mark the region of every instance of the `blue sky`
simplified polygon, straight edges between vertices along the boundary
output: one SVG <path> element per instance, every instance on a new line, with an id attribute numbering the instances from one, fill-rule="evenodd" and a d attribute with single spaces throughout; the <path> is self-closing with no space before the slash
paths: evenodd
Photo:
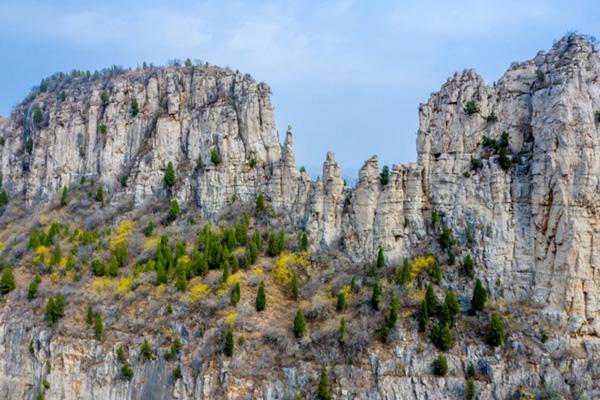
<path id="1" fill-rule="evenodd" d="M 0 115 L 6 115 L 42 78 L 55 72 L 75 69 L 94 70 L 115 64 L 134 67 L 144 61 L 162 64 L 173 58 L 199 59 L 249 73 L 271 86 L 280 136 L 289 123 L 294 127 L 297 161 L 318 174 L 327 151 L 333 150 L 346 175 L 352 177 L 365 160 L 376 153 L 385 164 L 412 162 L 416 159 L 415 145 L 419 105 L 454 72 L 466 68 L 474 68 L 490 83 L 499 78 L 511 62 L 528 59 L 570 30 L 600 36 L 600 7 L 593 1 L 414 1 L 197 1 L 85 1 L 67 0 L 59 1 L 3 0 L 0 4 L 0 50 L 4 57 L 0 65 Z"/>

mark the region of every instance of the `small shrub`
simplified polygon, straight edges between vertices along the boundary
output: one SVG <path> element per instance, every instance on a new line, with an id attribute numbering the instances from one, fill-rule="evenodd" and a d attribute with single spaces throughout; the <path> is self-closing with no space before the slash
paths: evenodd
<path id="1" fill-rule="evenodd" d="M 292 279 L 290 285 L 290 291 L 292 299 L 297 300 L 299 299 L 300 295 L 300 291 L 297 273 L 295 271 L 292 275 Z"/>
<path id="2" fill-rule="evenodd" d="M 489 115 L 485 116 L 484 119 L 488 122 L 497 122 L 498 120 L 498 118 L 496 114 L 495 114 L 493 110 Z"/>
<path id="3" fill-rule="evenodd" d="M 265 209 L 266 211 L 265 197 L 264 195 L 261 191 L 256 198 L 255 210 L 257 215 L 264 213 Z"/>
<path id="4" fill-rule="evenodd" d="M 477 105 L 474 100 L 470 100 L 465 104 L 464 109 L 464 113 L 468 115 L 472 115 L 477 113 L 479 111 Z"/>
<path id="5" fill-rule="evenodd" d="M 427 305 L 427 309 L 430 315 L 434 314 L 438 307 L 438 300 L 431 284 L 429 284 L 426 290 L 425 297 L 425 301 Z"/>
<path id="6" fill-rule="evenodd" d="M 374 285 L 373 286 L 373 290 L 372 294 L 371 303 L 373 307 L 375 310 L 379 310 L 382 296 L 382 290 L 381 285 L 379 281 L 375 281 Z"/>
<path id="7" fill-rule="evenodd" d="M 471 166 L 471 170 L 478 170 L 478 169 L 482 168 L 482 162 L 480 159 L 471 157 L 470 162 Z"/>
<path id="8" fill-rule="evenodd" d="M 595 114 L 595 119 L 597 123 L 600 123 L 600 111 L 596 111 Z"/>
<path id="9" fill-rule="evenodd" d="M 438 242 L 443 250 L 447 251 L 448 250 L 455 244 L 455 241 L 453 236 L 452 231 L 449 227 L 444 226 L 440 235 L 438 238 Z"/>
<path id="10" fill-rule="evenodd" d="M 433 283 L 439 285 L 442 279 L 442 271 L 439 262 L 436 260 L 432 263 L 430 275 L 431 273 L 431 279 Z"/>
<path id="11" fill-rule="evenodd" d="M 427 302 L 426 300 L 423 300 L 420 305 L 419 309 L 417 313 L 418 328 L 419 332 L 425 332 L 429 323 L 429 313 L 428 309 Z"/>
<path id="12" fill-rule="evenodd" d="M 86 321 L 87 325 L 91 326 L 93 324 L 94 320 L 94 316 L 93 307 L 90 305 L 88 305 L 86 313 Z"/>
<path id="13" fill-rule="evenodd" d="M 122 366 L 122 369 L 121 369 L 123 376 L 127 381 L 131 381 L 131 378 L 132 380 L 134 374 L 133 370 L 130 365 L 127 361 L 125 361 Z"/>
<path id="14" fill-rule="evenodd" d="M 410 273 L 411 271 L 409 259 L 406 256 L 403 261 L 403 265 L 397 275 L 396 279 L 396 283 L 397 283 L 405 287 L 407 286 L 410 281 Z"/>
<path id="15" fill-rule="evenodd" d="M 155 227 L 153 221 L 149 221 L 147 226 L 144 231 L 145 236 L 147 237 L 151 237 L 153 233 Z"/>
<path id="16" fill-rule="evenodd" d="M 95 338 L 100 341 L 103 332 L 104 326 L 103 320 L 102 313 L 98 311 L 98 312 L 95 313 L 94 320 L 94 326 Z"/>
<path id="17" fill-rule="evenodd" d="M 179 365 L 173 369 L 172 374 L 173 379 L 177 381 L 178 380 L 180 379 L 182 375 L 181 374 L 181 369 Z"/>
<path id="18" fill-rule="evenodd" d="M 447 374 L 448 370 L 448 363 L 446 357 L 443 355 L 441 355 L 437 357 L 433 363 L 433 373 L 438 376 L 444 376 Z"/>
<path id="19" fill-rule="evenodd" d="M 39 128 L 43 124 L 44 120 L 44 114 L 40 106 L 36 105 L 34 109 L 33 116 L 33 120 L 35 125 Z"/>
<path id="20" fill-rule="evenodd" d="M 101 205 L 103 208 L 105 203 L 104 193 L 104 189 L 102 185 L 99 185 L 96 192 L 95 199 L 97 202 L 101 203 Z"/>
<path id="21" fill-rule="evenodd" d="M 466 379 L 465 390 L 465 400 L 473 400 L 475 399 L 476 391 L 475 385 L 474 378 L 470 377 Z"/>
<path id="22" fill-rule="evenodd" d="M 215 148 L 211 150 L 210 157 L 212 163 L 216 166 L 220 165 L 222 162 L 222 158 L 220 153 L 218 149 L 216 148 Z"/>
<path id="23" fill-rule="evenodd" d="M 471 255 L 466 255 L 463 261 L 463 269 L 466 275 L 472 278 L 474 277 L 474 260 Z"/>
<path id="24" fill-rule="evenodd" d="M 249 167 L 253 169 L 254 168 L 256 167 L 256 161 L 253 157 L 252 159 L 250 159 L 249 163 Z"/>
<path id="25" fill-rule="evenodd" d="M 346 329 L 346 321 L 345 317 L 342 317 L 340 321 L 339 332 L 339 341 L 341 342 L 345 341 L 344 340 Z"/>
<path id="26" fill-rule="evenodd" d="M 539 69 L 536 69 L 535 73 L 536 79 L 537 81 L 542 82 L 545 80 L 545 75 L 543 71 Z"/>
<path id="27" fill-rule="evenodd" d="M 508 152 L 505 148 L 501 148 L 498 152 L 499 159 L 498 159 L 500 167 L 505 171 L 509 170 L 511 168 L 512 164 L 512 160 L 508 153 Z"/>
<path id="28" fill-rule="evenodd" d="M 141 352 L 143 356 L 147 359 L 151 359 L 153 357 L 154 353 L 152 348 L 150 344 L 146 338 L 145 337 L 143 343 L 141 347 Z"/>
<path id="29" fill-rule="evenodd" d="M 101 92 L 100 97 L 101 103 L 103 107 L 106 107 L 108 105 L 109 101 L 109 94 L 106 92 Z"/>
<path id="30" fill-rule="evenodd" d="M 0 207 L 3 207 L 7 205 L 9 201 L 8 196 L 8 195 L 5 190 L 1 190 L 0 193 Z"/>
<path id="31" fill-rule="evenodd" d="M 436 210 L 432 210 L 431 217 L 431 223 L 433 227 L 437 226 L 439 224 L 439 220 L 440 220 L 439 214 Z"/>
<path id="32" fill-rule="evenodd" d="M 309 247 L 308 236 L 306 232 L 302 232 L 300 235 L 298 243 L 299 249 L 302 251 L 307 251 Z"/>
<path id="33" fill-rule="evenodd" d="M 469 178 L 471 175 L 469 171 L 465 171 L 464 170 L 463 175 L 465 178 Z"/>

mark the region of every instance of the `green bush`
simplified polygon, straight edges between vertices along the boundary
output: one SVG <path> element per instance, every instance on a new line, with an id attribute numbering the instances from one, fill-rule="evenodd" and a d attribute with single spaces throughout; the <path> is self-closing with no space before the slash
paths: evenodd
<path id="1" fill-rule="evenodd" d="M 137 101 L 138 100 L 134 98 L 131 100 L 130 107 L 130 111 L 132 116 L 135 117 L 138 115 L 139 111 L 139 106 Z"/>
<path id="2" fill-rule="evenodd" d="M 381 185 L 385 186 L 386 185 L 389 183 L 390 171 L 388 166 L 386 165 L 384 165 L 381 173 L 380 174 L 380 181 Z"/>
<path id="3" fill-rule="evenodd" d="M 108 105 L 109 101 L 109 96 L 107 92 L 101 92 L 100 97 L 102 106 L 106 107 Z"/>
<path id="4" fill-rule="evenodd" d="M 478 278 L 473 291 L 473 294 L 471 304 L 471 312 L 475 313 L 483 310 L 487 301 L 487 292 Z"/>
<path id="5" fill-rule="evenodd" d="M 398 314 L 399 302 L 396 296 L 393 296 L 390 302 L 390 305 L 382 326 L 380 329 L 380 333 L 383 340 L 386 341 L 389 333 L 395 326 L 397 322 L 398 318 Z"/>
<path id="6" fill-rule="evenodd" d="M 61 294 L 57 294 L 57 295 L 49 297 L 46 307 L 46 314 L 48 321 L 52 324 L 56 323 L 58 320 L 64 316 L 65 297 Z"/>
<path id="7" fill-rule="evenodd" d="M 134 374 L 133 370 L 127 361 L 125 361 L 122 366 L 122 368 L 121 370 L 124 378 L 129 381 L 132 379 Z"/>
<path id="8" fill-rule="evenodd" d="M 5 266 L 0 277 L 0 293 L 4 295 L 10 292 L 16 288 L 16 282 L 12 266 Z"/>
<path id="9" fill-rule="evenodd" d="M 501 345 L 504 343 L 505 331 L 504 324 L 502 320 L 498 315 L 494 313 L 491 318 L 490 325 L 488 329 L 487 339 L 487 343 L 491 346 L 496 347 Z"/>
<path id="10" fill-rule="evenodd" d="M 475 114 L 479 111 L 477 105 L 474 100 L 468 100 L 464 107 L 464 113 L 468 115 L 472 115 Z"/>
<path id="11" fill-rule="evenodd" d="M 43 124 L 44 120 L 44 114 L 40 106 L 37 104 L 34 108 L 33 117 L 34 124 L 39 128 Z M 29 153 L 31 152 L 30 150 Z"/>
<path id="12" fill-rule="evenodd" d="M 293 272 L 291 281 L 290 286 L 290 291 L 292 299 L 297 300 L 299 299 L 300 295 L 300 289 L 298 280 L 298 276 L 296 272 Z"/>
<path id="13" fill-rule="evenodd" d="M 306 232 L 302 232 L 300 235 L 299 239 L 298 244 L 300 251 L 307 251 L 309 248 L 308 236 Z"/>
<path id="14" fill-rule="evenodd" d="M 39 86 L 39 91 L 42 93 L 47 92 L 48 88 L 48 85 L 46 79 L 42 80 Z"/>
<path id="15" fill-rule="evenodd" d="M 411 272 L 409 259 L 406 256 L 403 261 L 403 265 L 400 271 L 397 275 L 396 280 L 397 283 L 403 286 L 409 285 L 408 284 L 410 280 L 410 270 Z"/>
<path id="16" fill-rule="evenodd" d="M 182 346 L 181 340 L 176 336 L 171 343 L 170 350 L 170 354 L 171 358 L 174 358 L 180 353 Z"/>
<path id="17" fill-rule="evenodd" d="M 2 207 L 6 206 L 9 202 L 8 195 L 5 190 L 1 190 L 0 193 L 0 207 Z"/>
<path id="18" fill-rule="evenodd" d="M 141 347 L 141 352 L 143 356 L 147 359 L 151 359 L 153 357 L 154 353 L 152 348 L 150 344 L 146 338 L 145 337 L 143 343 Z"/>
<path id="19" fill-rule="evenodd" d="M 440 355 L 434 360 L 433 365 L 433 373 L 438 376 L 444 376 L 447 374 L 448 370 L 448 363 L 446 358 L 444 355 Z"/>
<path id="20" fill-rule="evenodd" d="M 543 71 L 539 69 L 536 69 L 535 73 L 537 81 L 542 82 L 545 80 L 545 75 Z"/>
<path id="21" fill-rule="evenodd" d="M 259 312 L 264 310 L 266 306 L 266 296 L 264 282 L 261 281 L 259 285 L 259 286 L 256 297 L 255 304 L 256 311 L 260 311 Z"/>
<path id="22" fill-rule="evenodd" d="M 87 325 L 91 326 L 94 322 L 94 316 L 93 307 L 90 305 L 88 305 L 86 313 L 86 321 Z"/>
<path id="23" fill-rule="evenodd" d="M 118 361 L 123 364 L 124 363 L 127 361 L 125 356 L 125 352 L 123 347 L 121 345 L 117 348 L 116 352 Z"/>
<path id="24" fill-rule="evenodd" d="M 175 367 L 172 372 L 172 376 L 174 380 L 178 380 L 180 379 L 182 375 L 181 374 L 181 369 L 179 365 Z"/>
<path id="25" fill-rule="evenodd" d="M 498 118 L 496 114 L 495 114 L 493 110 L 489 115 L 485 116 L 484 119 L 488 122 L 497 122 L 498 120 Z"/>
<path id="26" fill-rule="evenodd" d="M 294 321 L 294 325 L 293 329 L 294 333 L 297 338 L 302 338 L 304 335 L 306 330 L 306 326 L 305 322 L 304 315 L 301 309 L 298 309 L 295 316 Z"/>
<path id="27" fill-rule="evenodd" d="M 218 149 L 216 148 L 215 148 L 211 150 L 210 158 L 212 163 L 217 166 L 218 165 L 222 163 L 222 158 L 220 153 Z"/>
<path id="28" fill-rule="evenodd" d="M 328 372 L 326 367 L 323 367 L 320 375 L 320 379 L 317 394 L 317 400 L 333 400 L 333 397 L 330 385 L 329 377 Z"/>
<path id="29" fill-rule="evenodd" d="M 167 219 L 168 222 L 172 222 L 176 220 L 179 215 L 180 211 L 180 208 L 177 200 L 173 199 L 171 202 L 168 214 Z"/>
<path id="30" fill-rule="evenodd" d="M 265 209 L 266 211 L 265 197 L 264 195 L 261 191 L 256 198 L 255 211 L 257 215 L 260 214 L 264 213 Z"/>
<path id="31" fill-rule="evenodd" d="M 92 261 L 91 266 L 92 271 L 95 276 L 103 276 L 107 273 L 107 269 L 105 263 L 100 260 L 96 259 Z"/>
<path id="32" fill-rule="evenodd" d="M 104 196 L 104 189 L 102 185 L 99 185 L 96 192 L 95 199 L 98 202 L 100 202 L 102 207 L 104 206 L 105 199 Z"/>
<path id="33" fill-rule="evenodd" d="M 474 379 L 472 377 L 468 377 L 466 381 L 465 390 L 465 400 L 474 400 L 476 395 L 476 391 Z"/>
<path id="34" fill-rule="evenodd" d="M 238 304 L 240 300 L 241 290 L 240 284 L 238 281 L 234 286 L 231 292 L 231 303 L 234 307 Z"/>
<path id="35" fill-rule="evenodd" d="M 448 321 L 450 325 L 454 324 L 456 317 L 459 313 L 461 309 L 461 307 L 456 294 L 454 291 L 450 290 L 446 294 L 444 305 L 448 312 Z"/>
<path id="36" fill-rule="evenodd" d="M 478 170 L 478 169 L 482 168 L 482 162 L 480 159 L 471 157 L 470 162 L 471 166 L 471 170 Z"/>
<path id="37" fill-rule="evenodd" d="M 429 313 L 427 303 L 428 302 L 424 299 L 421 303 L 419 309 L 417 313 L 418 329 L 420 332 L 424 332 L 427 328 L 429 321 Z"/>
<path id="38" fill-rule="evenodd" d="M 449 227 L 445 226 L 444 226 L 440 235 L 438 238 L 438 242 L 443 250 L 446 251 L 450 249 L 455 243 L 455 242 L 452 231 Z"/>
<path id="39" fill-rule="evenodd" d="M 432 316 L 436 311 L 438 307 L 438 300 L 436 295 L 431 284 L 429 284 L 426 290 L 425 297 L 425 301 L 427 305 L 427 309 L 430 316 Z"/>
<path id="40" fill-rule="evenodd" d="M 67 205 L 68 201 L 68 190 L 66 186 L 63 186 L 62 192 L 61 194 L 60 203 L 61 207 L 63 207 Z"/>
<path id="41" fill-rule="evenodd" d="M 596 122 L 600 123 L 600 111 L 596 111 L 595 114 L 595 118 Z"/>
<path id="42" fill-rule="evenodd" d="M 271 232 L 269 236 L 267 248 L 267 254 L 272 257 L 281 254 L 285 248 L 285 233 L 283 229 L 281 229 L 278 234 Z"/>
<path id="43" fill-rule="evenodd" d="M 498 150 L 498 153 L 499 159 L 498 159 L 500 167 L 505 171 L 507 171 L 512 165 L 512 160 L 508 153 L 507 149 L 503 148 L 502 148 Z"/>
<path id="44" fill-rule="evenodd" d="M 382 247 L 379 247 L 377 259 L 376 264 L 378 269 L 379 268 L 383 268 L 385 265 L 385 260 L 384 251 Z"/>
<path id="45" fill-rule="evenodd" d="M 436 258 L 436 260 L 432 264 L 430 273 L 431 275 L 431 279 L 433 283 L 438 285 L 441 283 L 442 277 L 442 271 L 439 263 Z"/>

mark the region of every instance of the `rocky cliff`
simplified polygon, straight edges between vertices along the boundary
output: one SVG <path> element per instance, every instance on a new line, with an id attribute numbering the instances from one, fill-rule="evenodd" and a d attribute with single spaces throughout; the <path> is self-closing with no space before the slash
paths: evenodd
<path id="1" fill-rule="evenodd" d="M 333 154 L 328 152 L 321 177 L 314 182 L 296 167 L 291 127 L 287 130 L 283 144 L 279 143 L 268 86 L 233 71 L 207 66 L 152 68 L 98 76 L 55 77 L 18 106 L 10 119 L 0 121 L 2 183 L 12 202 L 23 201 L 22 209 L 37 210 L 56 201 L 63 187 L 76 187 L 84 176 L 104 186 L 110 205 L 130 203 L 139 211 L 161 199 L 177 198 L 184 209 L 216 222 L 235 207 L 252 207 L 260 192 L 284 227 L 307 232 L 316 254 L 341 256 L 337 271 L 371 261 L 382 247 L 390 263 L 427 253 L 435 236 L 433 217 L 452 230 L 457 243 L 453 254 L 441 254 L 444 259 L 472 254 L 478 267 L 477 276 L 485 283 L 494 304 L 516 307 L 510 355 L 489 353 L 483 345 L 467 341 L 449 357 L 452 370 L 460 371 L 477 359 L 486 378 L 480 382 L 479 398 L 507 398 L 523 387 L 547 386 L 572 396 L 597 397 L 599 388 L 592 382 L 598 376 L 599 292 L 600 243 L 600 60 L 597 50 L 582 36 L 568 35 L 530 61 L 516 63 L 490 87 L 472 69 L 454 75 L 420 107 L 416 163 L 392 166 L 387 184 L 382 182 L 377 157 L 365 161 L 354 188 L 346 187 Z M 112 341 L 100 343 L 66 327 L 58 335 L 38 326 L 34 311 L 25 308 L 21 316 L 5 305 L 0 331 L 3 376 L 0 380 L 0 394 L 9 399 L 35 394 L 42 379 L 51 379 L 47 398 L 119 399 L 124 398 L 291 398 L 318 377 L 319 363 L 309 358 L 294 363 L 288 352 L 299 348 L 333 361 L 335 394 L 341 398 L 397 399 L 412 398 L 460 398 L 464 393 L 461 372 L 441 380 L 427 374 L 434 353 L 413 347 L 419 338 L 410 322 L 400 330 L 393 349 L 376 347 L 364 358 L 339 362 L 343 354 L 314 344 L 272 340 L 283 361 L 251 356 L 250 350 L 228 361 L 211 357 L 221 334 L 219 325 L 207 330 L 198 349 L 184 308 L 172 326 L 193 350 L 181 363 L 190 366 L 177 382 L 170 381 L 165 359 L 141 366 L 132 382 L 120 381 L 111 345 L 129 338 L 136 327 L 144 325 L 142 315 L 117 328 Z M 531 339 L 524 327 L 542 325 L 555 334 L 548 343 Z M 178 179 L 170 190 L 162 181 L 167 163 L 174 163 Z M 363 315 L 352 329 L 358 338 L 370 323 Z M 464 294 L 464 281 L 447 278 L 446 286 Z M 248 333 L 262 324 L 252 319 L 245 327 Z M 246 363 L 263 372 L 244 373 Z M 45 372 L 45 361 L 52 359 L 52 372 Z M 26 347 L 30 339 L 34 344 L 30 354 Z"/>

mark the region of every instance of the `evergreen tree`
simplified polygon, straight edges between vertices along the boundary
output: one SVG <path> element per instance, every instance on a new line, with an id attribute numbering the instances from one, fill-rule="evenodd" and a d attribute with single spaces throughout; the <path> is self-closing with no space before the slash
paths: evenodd
<path id="1" fill-rule="evenodd" d="M 343 343 L 345 334 L 346 328 L 346 321 L 345 317 L 342 317 L 340 321 L 339 332 L 339 339 L 341 343 L 342 341 Z"/>
<path id="2" fill-rule="evenodd" d="M 144 235 L 147 237 L 153 236 L 152 235 L 155 227 L 153 221 L 149 221 L 147 226 L 144 231 Z"/>
<path id="3" fill-rule="evenodd" d="M 384 252 L 382 247 L 380 247 L 378 251 L 377 262 L 377 268 L 383 268 L 385 265 L 385 259 Z"/>
<path id="4" fill-rule="evenodd" d="M 67 205 L 68 199 L 68 190 L 66 186 L 63 186 L 60 202 L 61 207 L 63 207 Z"/>
<path id="5" fill-rule="evenodd" d="M 431 333 L 431 339 L 435 346 L 444 351 L 450 350 L 454 344 L 454 338 L 451 330 L 447 323 L 438 322 L 432 326 Z"/>
<path id="6" fill-rule="evenodd" d="M 291 295 L 292 299 L 297 300 L 298 300 L 300 292 L 299 286 L 297 273 L 294 271 L 292 275 L 291 284 L 290 283 L 291 289 Z"/>
<path id="7" fill-rule="evenodd" d="M 397 278 L 397 283 L 405 287 L 407 286 L 410 280 L 410 264 L 409 259 L 405 256 L 403 263 L 403 265 L 399 274 Z"/>
<path id="8" fill-rule="evenodd" d="M 505 331 L 504 324 L 501 318 L 495 313 L 493 313 L 491 318 L 490 325 L 488 329 L 487 339 L 487 343 L 491 346 L 495 347 L 500 346 L 504 343 Z"/>
<path id="9" fill-rule="evenodd" d="M 399 302 L 396 296 L 393 296 L 390 304 L 388 312 L 385 317 L 383 324 L 380 330 L 381 336 L 384 341 L 386 341 L 389 333 L 395 326 L 397 322 L 398 316 L 398 312 Z"/>
<path id="10" fill-rule="evenodd" d="M 263 214 L 266 209 L 265 199 L 264 195 L 261 191 L 256 198 L 255 211 L 257 215 Z"/>
<path id="11" fill-rule="evenodd" d="M 144 356 L 147 359 L 151 359 L 154 354 L 153 350 L 150 344 L 146 338 L 145 337 L 141 348 L 141 352 Z"/>
<path id="12" fill-rule="evenodd" d="M 388 184 L 389 182 L 389 178 L 390 174 L 389 167 L 386 165 L 384 165 L 380 174 L 380 183 L 384 186 Z"/>
<path id="13" fill-rule="evenodd" d="M 442 279 L 442 271 L 439 263 L 436 259 L 433 263 L 431 269 L 431 276 L 432 282 L 438 285 L 439 285 Z"/>
<path id="14" fill-rule="evenodd" d="M 429 314 L 427 305 L 427 301 L 424 299 L 421 303 L 417 316 L 418 322 L 418 328 L 420 332 L 424 332 L 426 329 L 428 325 L 429 321 Z"/>
<path id="15" fill-rule="evenodd" d="M 427 304 L 427 309 L 430 316 L 433 316 L 437 310 L 438 306 L 438 300 L 431 284 L 429 284 L 426 290 L 425 299 L 425 300 Z"/>
<path id="16" fill-rule="evenodd" d="M 101 203 L 101 207 L 104 207 L 105 201 L 104 193 L 104 189 L 102 185 L 99 185 L 96 192 L 95 198 L 97 202 Z"/>
<path id="17" fill-rule="evenodd" d="M 39 274 L 36 274 L 33 279 L 28 288 L 28 300 L 32 300 L 37 297 L 39 288 L 39 284 L 41 283 L 41 278 Z"/>
<path id="18" fill-rule="evenodd" d="M 487 301 L 487 291 L 483 286 L 479 278 L 476 282 L 473 293 L 471 304 L 471 309 L 473 313 L 483 310 Z"/>
<path id="19" fill-rule="evenodd" d="M 134 98 L 131 100 L 130 107 L 130 111 L 132 116 L 135 117 L 138 115 L 139 111 L 139 106 L 137 101 L 138 100 Z"/>
<path id="20" fill-rule="evenodd" d="M 476 395 L 476 391 L 474 379 L 473 377 L 469 377 L 466 381 L 465 390 L 465 399 L 468 400 L 474 400 Z"/>
<path id="21" fill-rule="evenodd" d="M 266 305 L 266 296 L 265 291 L 264 282 L 261 281 L 257 292 L 255 304 L 256 308 L 256 311 L 262 311 L 265 309 Z"/>
<path id="22" fill-rule="evenodd" d="M 121 371 L 122 373 L 124 378 L 129 381 L 133 378 L 134 372 L 129 363 L 130 362 L 125 361 L 122 365 Z"/>
<path id="23" fill-rule="evenodd" d="M 227 331 L 226 333 L 224 349 L 226 355 L 230 357 L 233 356 L 234 346 L 234 339 L 233 330 L 230 326 Z"/>
<path id="24" fill-rule="evenodd" d="M 317 395 L 317 400 L 333 400 L 333 396 L 331 390 L 328 373 L 327 368 L 324 366 L 321 372 L 319 385 Z"/>
<path id="25" fill-rule="evenodd" d="M 8 196 L 8 195 L 5 190 L 1 190 L 0 193 L 0 207 L 3 207 L 7 205 L 9 201 Z"/>
<path id="26" fill-rule="evenodd" d="M 176 268 L 175 271 L 175 284 L 176 288 L 180 291 L 184 291 L 186 288 L 188 283 L 187 270 L 185 266 L 180 263 L 178 263 Z"/>
<path id="27" fill-rule="evenodd" d="M 456 317 L 460 311 L 461 307 L 456 294 L 454 291 L 448 291 L 445 298 L 444 304 L 448 311 L 450 325 L 453 325 Z"/>
<path id="28" fill-rule="evenodd" d="M 168 280 L 168 275 L 165 267 L 163 261 L 158 261 L 156 267 L 156 281 L 157 285 L 164 284 L 166 284 Z"/>
<path id="29" fill-rule="evenodd" d="M 178 365 L 173 369 L 172 374 L 173 379 L 176 381 L 180 379 L 182 375 L 181 372 L 181 367 Z"/>
<path id="30" fill-rule="evenodd" d="M 16 288 L 16 283 L 14 274 L 11 266 L 6 266 L 3 270 L 0 279 L 0 293 L 4 295 L 10 292 Z"/>
<path id="31" fill-rule="evenodd" d="M 228 262 L 226 262 L 223 264 L 222 273 L 221 282 L 225 284 L 228 280 L 230 276 L 230 271 Z"/>
<path id="32" fill-rule="evenodd" d="M 108 275 L 112 277 L 114 277 L 118 276 L 119 266 L 119 264 L 116 256 L 113 256 L 109 265 L 108 271 Z"/>
<path id="33" fill-rule="evenodd" d="M 211 150 L 210 159 L 211 157 L 211 162 L 216 166 L 222 163 L 222 158 L 218 149 L 217 150 L 216 148 Z"/>
<path id="34" fill-rule="evenodd" d="M 449 227 L 444 226 L 442 229 L 442 233 L 440 235 L 438 239 L 438 241 L 442 249 L 445 251 L 449 250 L 455 243 L 452 231 Z"/>
<path id="35" fill-rule="evenodd" d="M 97 340 L 101 340 L 102 333 L 104 328 L 102 313 L 98 311 L 95 314 L 94 326 L 95 336 Z"/>
<path id="36" fill-rule="evenodd" d="M 59 294 L 54 296 L 49 297 L 46 307 L 46 313 L 48 320 L 50 324 L 54 324 L 59 319 L 64 316 L 64 312 L 65 298 L 63 294 Z"/>
<path id="37" fill-rule="evenodd" d="M 381 285 L 379 281 L 375 281 L 374 285 L 373 286 L 373 291 L 372 295 L 371 302 L 375 310 L 379 310 L 382 294 L 382 290 Z"/>
<path id="38" fill-rule="evenodd" d="M 178 216 L 180 212 L 180 208 L 177 200 L 173 199 L 171 202 L 167 218 L 168 223 L 169 222 L 173 222 Z"/>
<path id="39" fill-rule="evenodd" d="M 341 290 L 338 294 L 336 306 L 336 310 L 339 311 L 343 311 L 346 307 L 346 296 L 344 292 L 342 291 Z"/>
<path id="40" fill-rule="evenodd" d="M 35 125 L 39 128 L 43 124 L 44 120 L 44 114 L 40 106 L 36 105 L 34 109 L 33 118 Z M 31 149 L 27 152 L 31 153 Z"/>
<path id="41" fill-rule="evenodd" d="M 234 286 L 231 293 L 231 303 L 234 307 L 239 303 L 240 299 L 241 291 L 240 284 L 238 281 Z"/>
<path id="42" fill-rule="evenodd" d="M 90 305 L 88 305 L 86 315 L 86 321 L 87 325 L 91 326 L 93 324 L 94 320 L 94 316 L 93 307 Z"/>
<path id="43" fill-rule="evenodd" d="M 301 338 L 304 336 L 306 329 L 304 315 L 301 309 L 298 309 L 295 316 L 294 321 L 294 333 L 297 338 Z"/>
<path id="44" fill-rule="evenodd" d="M 301 251 L 307 251 L 309 247 L 308 238 L 308 236 L 306 232 L 302 232 L 299 239 L 299 247 Z"/>
<path id="45" fill-rule="evenodd" d="M 443 355 L 439 355 L 436 359 L 433 364 L 433 371 L 435 375 L 440 376 L 444 376 L 447 374 L 448 370 L 448 365 L 446 357 Z"/>
<path id="46" fill-rule="evenodd" d="M 464 257 L 463 266 L 466 275 L 472 278 L 474 277 L 474 261 L 470 254 Z"/>
<path id="47" fill-rule="evenodd" d="M 174 167 L 172 162 L 170 161 L 169 161 L 166 168 L 164 175 L 164 183 L 168 186 L 166 187 L 172 188 L 175 184 L 176 180 Z"/>

